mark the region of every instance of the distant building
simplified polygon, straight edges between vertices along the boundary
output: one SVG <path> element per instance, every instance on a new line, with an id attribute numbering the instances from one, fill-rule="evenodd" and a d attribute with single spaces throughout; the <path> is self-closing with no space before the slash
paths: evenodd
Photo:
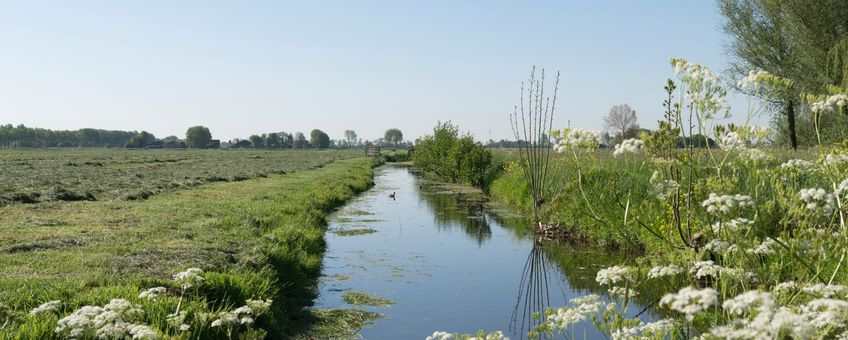
<path id="1" fill-rule="evenodd" d="M 208 148 L 216 149 L 220 149 L 221 147 L 221 141 L 217 139 L 213 139 L 209 141 Z"/>

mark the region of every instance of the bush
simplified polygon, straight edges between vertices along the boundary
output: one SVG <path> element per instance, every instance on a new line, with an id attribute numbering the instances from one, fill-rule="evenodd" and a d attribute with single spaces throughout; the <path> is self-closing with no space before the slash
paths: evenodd
<path id="1" fill-rule="evenodd" d="M 424 171 L 454 182 L 461 182 L 478 186 L 484 186 L 485 173 L 489 170 L 492 160 L 492 154 L 487 150 L 469 134 L 460 136 L 458 127 L 448 122 L 440 123 L 433 129 L 433 134 L 423 137 L 416 146 L 416 150 L 412 157 L 415 164 Z"/>

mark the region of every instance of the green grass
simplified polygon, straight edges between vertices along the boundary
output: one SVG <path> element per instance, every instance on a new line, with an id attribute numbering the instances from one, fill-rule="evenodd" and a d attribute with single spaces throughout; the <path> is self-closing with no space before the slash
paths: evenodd
<path id="1" fill-rule="evenodd" d="M 101 200 L 130 200 L 143 199 L 162 192 L 181 190 L 212 182 L 235 182 L 258 177 L 316 169 L 337 160 L 359 157 L 360 153 L 353 150 L 144 150 L 119 149 L 0 149 L 0 205 L 54 201 Z"/>
<path id="2" fill-rule="evenodd" d="M 257 321 L 256 325 L 279 337 L 310 319 L 301 308 L 310 304 L 314 296 L 314 283 L 320 271 L 324 247 L 325 213 L 372 185 L 372 159 L 359 158 L 338 161 L 311 170 L 242 181 L 214 183 L 160 194 L 143 201 L 52 201 L 35 204 L 16 204 L 0 208 L 0 299 L 20 317 L 18 323 L 3 330 L 3 337 L 46 338 L 52 337 L 57 317 L 28 318 L 23 315 L 36 306 L 49 300 L 62 300 L 60 315 L 66 315 L 82 305 L 102 305 L 112 298 L 122 298 L 145 304 L 145 322 L 169 334 L 177 332 L 165 322 L 165 316 L 174 310 L 178 300 L 176 292 L 157 302 L 140 301 L 137 296 L 140 290 L 156 286 L 174 287 L 170 276 L 189 267 L 205 269 L 206 282 L 182 302 L 192 324 L 192 337 L 215 338 L 226 334 L 199 320 L 200 312 L 227 310 L 243 305 L 246 299 L 274 299 L 271 312 Z M 324 153 L 315 153 L 321 159 Z"/>
<path id="3" fill-rule="evenodd" d="M 331 231 L 335 234 L 341 236 L 352 236 L 369 234 L 377 232 L 377 230 L 370 228 L 357 228 L 353 229 L 343 229 Z"/>
<path id="4" fill-rule="evenodd" d="M 343 294 L 343 300 L 347 303 L 351 305 L 360 306 L 381 306 L 383 307 L 392 305 L 396 302 L 386 299 L 382 298 L 373 294 L 361 292 L 353 291 L 348 291 Z"/>
<path id="5" fill-rule="evenodd" d="M 371 324 L 374 320 L 384 317 L 379 313 L 354 309 L 315 309 L 311 311 L 312 315 L 315 319 L 312 323 L 315 325 L 307 332 L 293 337 L 296 339 L 358 339 L 357 332 L 364 327 Z"/>

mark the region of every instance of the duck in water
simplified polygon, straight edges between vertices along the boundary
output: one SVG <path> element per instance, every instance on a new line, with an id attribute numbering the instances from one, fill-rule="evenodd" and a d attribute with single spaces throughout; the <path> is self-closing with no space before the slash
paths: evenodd
<path id="1" fill-rule="evenodd" d="M 392 192 L 394 193 L 389 194 L 389 197 L 394 200 L 395 200 L 396 192 Z"/>

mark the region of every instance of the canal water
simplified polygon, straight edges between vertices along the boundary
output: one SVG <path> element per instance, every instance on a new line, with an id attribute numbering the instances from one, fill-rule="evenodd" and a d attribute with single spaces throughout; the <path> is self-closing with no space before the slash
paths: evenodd
<path id="1" fill-rule="evenodd" d="M 364 339 L 422 339 L 438 330 L 466 333 L 501 330 L 512 339 L 521 339 L 537 321 L 532 315 L 543 311 L 545 306 L 565 306 L 569 299 L 592 293 L 603 295 L 604 289 L 593 282 L 597 269 L 628 261 L 627 257 L 541 242 L 528 230 L 525 222 L 492 209 L 483 202 L 481 194 L 472 190 L 452 188 L 422 179 L 409 167 L 389 165 L 375 169 L 375 186 L 330 217 L 327 245 L 315 308 L 357 308 L 385 315 L 359 332 Z M 345 303 L 342 297 L 348 291 L 369 293 L 396 302 L 387 307 L 352 306 Z M 593 327 L 578 326 L 574 333 L 589 338 L 604 338 Z M 370 227 L 374 233 L 344 236 L 333 232 L 357 230 Z M 638 304 L 628 309 L 632 317 L 643 311 Z"/>

